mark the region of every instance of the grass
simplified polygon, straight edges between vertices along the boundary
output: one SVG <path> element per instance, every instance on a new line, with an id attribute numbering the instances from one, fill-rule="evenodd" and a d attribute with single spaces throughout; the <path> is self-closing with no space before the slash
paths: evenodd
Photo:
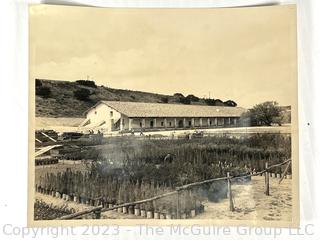
<path id="1" fill-rule="evenodd" d="M 75 118 L 83 117 L 83 113 L 88 109 L 101 100 L 118 101 L 146 102 L 159 103 L 163 103 L 165 98 L 167 103 L 180 103 L 180 98 L 170 95 L 159 94 L 147 92 L 135 91 L 123 89 L 116 89 L 104 86 L 90 87 L 82 85 L 76 82 L 51 80 L 40 80 L 42 87 L 47 87 L 50 89 L 51 93 L 48 98 L 39 96 L 36 96 L 36 117 L 77 117 Z M 88 100 L 84 101 L 79 100 L 74 96 L 74 92 L 81 89 L 87 89 L 91 92 Z M 190 104 L 195 104 L 206 105 L 205 100 L 201 99 L 197 102 L 193 102 Z"/>

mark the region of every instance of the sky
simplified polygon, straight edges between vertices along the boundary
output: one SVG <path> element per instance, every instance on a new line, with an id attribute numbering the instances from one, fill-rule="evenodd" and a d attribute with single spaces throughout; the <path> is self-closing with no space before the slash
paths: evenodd
<path id="1" fill-rule="evenodd" d="M 225 101 L 231 99 L 237 102 L 239 106 L 250 107 L 261 102 L 273 100 L 282 105 L 292 105 L 296 100 L 297 77 L 296 68 L 296 10 L 293 5 L 265 7 L 208 9 L 119 9 L 39 5 L 30 6 L 30 78 L 35 78 L 74 81 L 80 79 L 94 80 L 96 84 L 114 88 L 137 90 L 171 95 L 175 93 L 192 94 L 201 97 L 219 98 Z"/>

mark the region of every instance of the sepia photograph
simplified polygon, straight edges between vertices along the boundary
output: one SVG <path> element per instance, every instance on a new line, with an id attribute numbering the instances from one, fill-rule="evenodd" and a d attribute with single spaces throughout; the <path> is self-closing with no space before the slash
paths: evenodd
<path id="1" fill-rule="evenodd" d="M 116 224 L 127 225 L 203 224 L 289 227 L 299 225 L 299 184 L 297 52 L 296 45 L 296 5 L 290 5 L 231 8 L 174 9 L 103 8 L 47 5 L 41 4 L 29 6 L 29 134 L 28 225 L 35 226 Z"/>

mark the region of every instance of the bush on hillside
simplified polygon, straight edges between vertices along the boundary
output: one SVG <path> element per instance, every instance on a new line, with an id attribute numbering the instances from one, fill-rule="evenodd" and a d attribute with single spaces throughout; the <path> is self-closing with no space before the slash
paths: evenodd
<path id="1" fill-rule="evenodd" d="M 168 103 L 169 101 L 168 97 L 161 97 L 161 102 L 164 103 Z"/>
<path id="2" fill-rule="evenodd" d="M 88 80 L 77 80 L 76 82 L 80 85 L 86 86 L 88 87 L 97 88 L 97 87 L 94 81 Z"/>
<path id="3" fill-rule="evenodd" d="M 180 93 L 176 93 L 172 96 L 179 98 L 184 98 L 184 95 Z"/>
<path id="4" fill-rule="evenodd" d="M 39 86 L 41 87 L 36 87 L 36 95 L 39 96 L 43 97 L 44 98 L 49 98 L 51 95 L 51 89 L 49 87 L 43 86 Z"/>
<path id="5" fill-rule="evenodd" d="M 90 93 L 91 95 L 90 90 L 83 88 L 79 89 L 74 91 L 74 95 L 78 100 L 83 101 L 88 101 L 89 99 Z"/>
<path id="6" fill-rule="evenodd" d="M 198 102 L 200 99 L 197 97 L 191 94 L 190 94 L 187 96 L 185 97 L 191 101 L 189 102 Z"/>
<path id="7" fill-rule="evenodd" d="M 35 84 L 36 87 L 41 87 L 42 85 L 42 83 L 40 79 L 36 79 Z"/>
<path id="8" fill-rule="evenodd" d="M 227 100 L 229 101 L 225 101 L 224 104 L 226 106 L 232 107 L 236 107 L 237 105 L 237 103 L 232 100 Z"/>

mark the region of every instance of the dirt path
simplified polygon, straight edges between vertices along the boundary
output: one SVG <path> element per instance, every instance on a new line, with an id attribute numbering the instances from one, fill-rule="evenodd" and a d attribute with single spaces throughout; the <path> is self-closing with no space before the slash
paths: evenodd
<path id="1" fill-rule="evenodd" d="M 229 211 L 229 200 L 225 199 L 219 203 L 205 202 L 205 209 L 204 213 L 195 217 L 197 219 L 205 219 L 250 220 L 286 221 L 290 221 L 292 216 L 292 193 L 291 188 L 292 181 L 289 179 L 284 179 L 279 186 L 278 181 L 280 180 L 276 178 L 270 178 L 270 196 L 266 196 L 264 193 L 264 177 L 256 176 L 258 177 L 253 177 L 251 182 L 247 184 L 233 184 L 232 187 L 235 208 L 234 212 Z"/>

